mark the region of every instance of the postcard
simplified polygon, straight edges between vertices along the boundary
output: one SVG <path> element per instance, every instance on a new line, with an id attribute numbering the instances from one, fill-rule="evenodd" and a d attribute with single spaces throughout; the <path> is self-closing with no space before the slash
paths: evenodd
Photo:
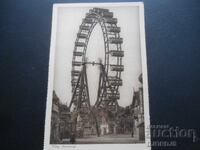
<path id="1" fill-rule="evenodd" d="M 97 3 L 53 4 L 52 23 L 49 64 L 48 85 L 44 140 L 44 150 L 79 150 L 122 149 L 130 150 L 134 149 L 139 150 L 150 150 L 150 132 L 148 128 L 150 126 L 147 65 L 145 37 L 144 6 L 142 2 L 129 2 L 125 3 Z"/>

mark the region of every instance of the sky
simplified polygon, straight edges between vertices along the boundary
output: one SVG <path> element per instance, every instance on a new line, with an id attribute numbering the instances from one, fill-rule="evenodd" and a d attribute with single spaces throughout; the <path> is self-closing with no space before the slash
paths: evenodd
<path id="1" fill-rule="evenodd" d="M 74 44 L 79 27 L 85 15 L 92 7 L 63 7 L 58 9 L 57 25 L 56 34 L 56 38 L 54 76 L 54 89 L 61 102 L 69 104 L 71 100 L 72 93 L 71 92 L 71 76 L 72 58 L 73 54 Z M 118 102 L 120 106 L 126 106 L 131 104 L 133 96 L 133 89 L 137 90 L 141 85 L 138 80 L 138 76 L 142 73 L 141 62 L 140 42 L 139 23 L 139 10 L 137 6 L 125 6 L 121 7 L 102 7 L 107 8 L 114 13 L 114 17 L 118 19 L 117 26 L 121 27 L 121 31 L 120 35 L 123 39 L 122 50 L 124 51 L 124 55 L 123 60 L 124 70 L 122 73 L 123 86 L 120 86 L 119 90 L 120 94 L 120 98 Z M 92 33 L 89 41 L 86 55 L 89 61 L 98 61 L 99 59 L 104 57 L 104 47 L 103 36 L 101 28 L 98 24 L 94 29 Z M 91 104 L 93 105 L 96 100 L 98 85 L 99 70 L 97 66 L 88 66 L 87 69 L 88 82 Z"/>

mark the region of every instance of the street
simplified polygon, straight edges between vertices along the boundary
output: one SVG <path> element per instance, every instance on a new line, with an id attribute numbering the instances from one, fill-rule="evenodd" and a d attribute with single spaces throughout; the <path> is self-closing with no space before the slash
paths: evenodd
<path id="1" fill-rule="evenodd" d="M 129 144 L 138 143 L 142 143 L 142 141 L 140 141 L 133 137 L 130 136 L 132 135 L 119 134 L 117 135 L 104 135 L 99 137 L 95 136 L 86 137 L 82 138 L 77 138 L 76 141 L 75 145 L 76 144 Z M 69 140 L 71 139 L 63 139 L 63 143 L 61 144 L 70 144 Z"/>

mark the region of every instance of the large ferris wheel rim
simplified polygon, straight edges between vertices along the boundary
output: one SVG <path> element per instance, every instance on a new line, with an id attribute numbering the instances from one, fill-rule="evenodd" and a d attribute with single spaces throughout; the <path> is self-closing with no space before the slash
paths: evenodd
<path id="1" fill-rule="evenodd" d="M 112 50 L 110 50 L 110 41 L 111 41 L 117 46 L 117 50 L 114 52 L 117 54 L 116 51 L 119 51 L 123 52 L 121 46 L 122 41 L 118 41 L 115 39 L 119 39 L 121 40 L 123 38 L 120 38 L 120 27 L 117 27 L 117 19 L 115 18 L 113 18 L 113 13 L 108 10 L 109 9 L 94 8 L 92 9 L 90 9 L 89 13 L 87 13 L 85 18 L 83 20 L 78 32 L 74 48 L 73 57 L 73 62 L 76 62 L 76 58 L 80 56 L 77 55 L 78 51 L 77 49 L 82 46 L 84 47 L 81 55 L 82 55 L 82 64 L 85 60 L 86 62 L 86 53 L 89 40 L 92 32 L 97 23 L 98 24 L 102 27 L 101 28 L 103 33 L 105 52 L 105 58 L 104 62 L 105 70 L 109 76 L 109 71 L 111 72 L 109 69 L 109 60 L 110 56 L 109 55 Z M 121 57 L 117 57 L 117 64 L 113 65 L 114 66 L 122 66 L 122 57 L 124 56 L 119 56 Z M 116 71 L 116 75 L 115 76 L 120 79 L 121 77 L 121 71 L 123 70 L 117 69 L 113 70 Z M 85 43 L 82 43 L 78 41 L 82 38 L 86 38 Z M 111 37 L 109 37 L 109 31 L 112 32 L 113 30 L 113 33 Z M 85 30 L 88 30 L 88 32 L 81 33 Z M 74 67 L 72 63 L 72 69 L 73 71 L 75 67 Z M 116 84 L 116 90 L 118 90 L 119 85 L 118 87 Z M 72 81 L 74 78 L 73 73 L 72 75 Z M 91 22 L 89 21 L 94 20 Z M 112 22 L 113 20 L 113 24 Z"/>

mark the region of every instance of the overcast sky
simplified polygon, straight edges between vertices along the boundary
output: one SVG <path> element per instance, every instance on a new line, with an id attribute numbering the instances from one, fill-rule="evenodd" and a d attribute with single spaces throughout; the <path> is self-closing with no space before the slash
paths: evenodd
<path id="1" fill-rule="evenodd" d="M 71 8 L 67 7 L 63 7 L 58 10 L 57 28 L 56 41 L 55 58 L 54 81 L 54 89 L 61 102 L 69 104 L 71 99 L 71 66 L 72 58 L 73 54 L 74 44 L 78 30 L 83 18 L 90 8 L 88 7 L 75 7 Z M 124 106 L 131 104 L 133 95 L 133 87 L 136 91 L 140 85 L 141 86 L 138 80 L 138 76 L 140 75 L 142 70 L 141 67 L 140 39 L 139 32 L 139 10 L 137 6 L 125 6 L 121 7 L 107 7 L 110 11 L 114 13 L 114 17 L 118 19 L 118 26 L 121 27 L 121 32 L 120 34 L 123 39 L 122 49 L 125 55 L 123 59 L 124 71 L 122 74 L 123 86 L 120 87 L 120 94 L 119 105 Z M 98 24 L 94 29 L 91 35 L 87 51 L 87 56 L 90 61 L 98 61 L 98 59 L 104 57 L 104 48 L 103 37 L 101 29 Z M 94 66 L 88 66 L 87 71 L 91 104 L 95 103 L 96 99 L 99 71 L 98 67 Z"/>

